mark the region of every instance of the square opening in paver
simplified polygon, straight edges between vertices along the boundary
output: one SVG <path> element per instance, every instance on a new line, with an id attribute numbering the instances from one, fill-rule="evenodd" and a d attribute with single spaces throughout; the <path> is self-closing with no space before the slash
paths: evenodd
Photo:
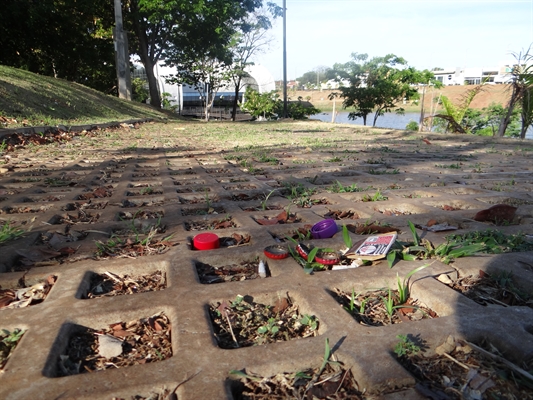
<path id="1" fill-rule="evenodd" d="M 238 281 L 250 280 L 260 278 L 266 278 L 270 276 L 270 271 L 268 265 L 268 263 L 256 257 L 256 258 L 249 260 L 245 260 L 232 263 L 231 262 L 221 263 L 206 263 L 196 260 L 195 265 L 200 282 L 204 284 L 209 284 Z"/>
<path id="2" fill-rule="evenodd" d="M 328 338 L 326 341 L 326 349 L 321 354 L 317 354 L 317 359 L 322 358 L 322 365 L 317 362 L 314 367 L 309 367 L 290 372 L 279 371 L 275 376 L 261 376 L 247 369 L 243 370 L 232 370 L 227 381 L 233 398 L 241 400 L 268 399 L 342 399 L 361 400 L 365 399 L 355 378 L 350 370 L 332 354 Z"/>
<path id="3" fill-rule="evenodd" d="M 431 393 L 441 393 L 452 394 L 451 399 L 532 399 L 531 376 L 527 371 L 533 370 L 533 362 L 529 360 L 524 362 L 507 358 L 512 357 L 521 358 L 503 348 L 495 342 L 488 338 L 478 342 L 471 342 L 450 335 L 444 342 L 438 345 L 428 346 L 427 341 L 419 336 L 405 335 L 398 335 L 399 340 L 394 348 L 397 358 L 401 365 L 416 378 L 416 387 L 431 388 Z"/>
<path id="4" fill-rule="evenodd" d="M 223 233 L 228 236 L 224 236 L 216 235 L 219 236 L 219 248 L 230 248 L 244 246 L 251 244 L 251 235 L 247 233 L 242 233 L 234 232 L 230 234 L 225 232 Z M 194 239 L 189 237 L 189 246 L 192 250 L 196 250 L 193 243 Z M 210 251 L 206 249 L 200 251 Z"/>
<path id="5" fill-rule="evenodd" d="M 184 222 L 185 229 L 188 231 L 193 231 L 214 230 L 232 228 L 238 227 L 231 216 L 228 215 L 220 219 L 200 220 L 188 221 Z"/>
<path id="6" fill-rule="evenodd" d="M 207 203 L 209 206 L 212 203 L 219 201 L 219 196 L 215 195 L 210 196 L 208 192 L 206 192 L 202 197 L 190 195 L 178 196 L 179 203 L 184 204 L 196 204 Z"/>
<path id="7" fill-rule="evenodd" d="M 108 186 L 104 186 L 98 187 L 92 190 L 90 189 L 86 190 L 85 193 L 81 194 L 76 197 L 76 200 L 89 200 L 95 198 L 103 198 L 110 197 L 112 196 L 114 187 L 111 185 L 106 185 Z"/>
<path id="8" fill-rule="evenodd" d="M 408 286 L 402 286 L 400 290 L 388 288 L 377 290 L 361 292 L 356 292 L 354 288 L 351 292 L 347 292 L 337 289 L 330 292 L 332 296 L 359 324 L 367 326 L 381 326 L 406 322 L 416 321 L 426 319 L 438 318 L 437 313 L 432 310 L 416 298 L 412 297 L 410 292 Z"/>
<path id="9" fill-rule="evenodd" d="M 50 219 L 49 223 L 53 225 L 68 224 L 93 224 L 97 222 L 102 214 L 95 212 L 87 212 L 82 209 L 78 209 L 78 213 L 67 213 L 56 215 Z"/>
<path id="10" fill-rule="evenodd" d="M 479 304 L 485 306 L 489 304 L 504 306 L 524 306 L 533 308 L 533 297 L 531 294 L 531 287 L 529 290 L 520 287 L 517 283 L 518 278 L 514 277 L 511 271 L 495 271 L 490 273 L 480 270 L 477 275 L 470 275 L 460 276 L 453 280 L 447 275 L 443 274 L 436 278 L 441 282 Z"/>
<path id="11" fill-rule="evenodd" d="M 6 213 L 7 214 L 16 214 L 37 213 L 43 213 L 48 210 L 53 206 L 51 205 L 35 205 L 10 206 L 0 209 L 0 214 Z"/>
<path id="12" fill-rule="evenodd" d="M 298 305 L 288 295 L 279 296 L 267 304 L 256 302 L 252 296 L 245 296 L 237 295 L 234 300 L 225 300 L 221 302 L 216 302 L 209 305 L 209 313 L 217 342 L 222 349 L 233 349 L 290 340 L 317 336 L 319 329 L 319 320 L 315 315 L 301 313 Z"/>
<path id="13" fill-rule="evenodd" d="M 181 213 L 182 216 L 201 215 L 212 215 L 225 214 L 226 210 L 221 206 L 212 205 L 209 207 L 198 207 L 182 208 Z"/>
<path id="14" fill-rule="evenodd" d="M 68 342 L 65 348 L 55 360 L 56 364 L 52 376 L 68 376 L 82 373 L 99 371 L 162 361 L 172 357 L 171 333 L 171 323 L 169 318 L 162 312 L 146 318 L 114 323 L 102 328 L 96 329 L 78 325 L 70 325 L 64 328 L 68 337 Z"/>
<path id="15" fill-rule="evenodd" d="M 91 299 L 101 297 L 109 297 L 147 292 L 163 290 L 167 287 L 166 274 L 160 270 L 139 275 L 133 275 L 127 274 L 119 275 L 108 271 L 101 273 L 88 272 L 84 280 L 79 298 L 84 299 Z"/>
<path id="16" fill-rule="evenodd" d="M 26 332 L 22 329 L 16 328 L 11 330 L 5 329 L 0 329 L 0 373 L 3 370 L 16 348 L 18 343 L 24 334 Z"/>
<path id="17" fill-rule="evenodd" d="M 19 280 L 18 285 L 12 287 L 0 289 L 0 310 L 3 309 L 24 308 L 42 303 L 46 298 L 57 280 L 57 276 L 53 275 L 49 275 L 47 278 L 39 280 L 37 283 L 30 285 L 27 284 L 24 279 Z M 1 287 L 6 285 L 1 285 Z"/>
<path id="18" fill-rule="evenodd" d="M 177 189 L 176 190 L 177 193 L 204 193 L 212 191 L 209 187 L 192 185 L 193 186 L 185 186 L 184 184 L 184 186 Z"/>
<path id="19" fill-rule="evenodd" d="M 269 225 L 286 224 L 299 223 L 304 221 L 298 214 L 294 213 L 288 213 L 285 209 L 279 213 L 274 214 L 269 212 L 270 215 L 252 216 L 253 220 L 260 225 Z"/>
<path id="20" fill-rule="evenodd" d="M 156 206 L 160 206 L 164 204 L 164 197 L 151 197 L 153 198 L 141 199 L 131 199 L 123 200 L 122 203 L 121 207 L 125 208 L 146 207 Z"/>
<path id="21" fill-rule="evenodd" d="M 118 212 L 118 220 L 138 220 L 157 219 L 161 218 L 165 215 L 163 210 L 139 210 L 135 212 L 124 211 Z"/>
<path id="22" fill-rule="evenodd" d="M 163 189 L 158 187 L 151 186 L 147 186 L 141 188 L 129 190 L 126 192 L 126 196 L 143 196 L 158 195 L 162 195 L 163 193 Z"/>

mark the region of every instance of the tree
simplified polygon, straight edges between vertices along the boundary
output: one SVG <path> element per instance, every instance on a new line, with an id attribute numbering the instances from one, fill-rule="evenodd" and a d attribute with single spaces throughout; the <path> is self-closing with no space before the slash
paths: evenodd
<path id="1" fill-rule="evenodd" d="M 368 55 L 352 53 L 352 61 L 345 64 L 336 64 L 334 68 L 337 76 L 337 81 L 347 80 L 350 86 L 340 88 L 340 95 L 343 99 L 343 108 L 352 107 L 356 110 L 349 113 L 349 119 L 363 118 L 363 122 L 366 126 L 367 115 L 374 111 L 373 127 L 375 125 L 378 117 L 394 110 L 398 113 L 403 113 L 403 108 L 396 106 L 400 102 L 406 100 L 416 95 L 418 91 L 411 85 L 416 83 L 417 75 L 415 68 L 407 67 L 406 60 L 393 54 L 389 54 L 384 57 L 378 57 L 368 60 Z"/>
<path id="2" fill-rule="evenodd" d="M 443 114 L 437 114 L 432 117 L 436 118 L 440 118 L 449 122 L 444 132 L 450 131 L 453 133 L 467 133 L 467 127 L 462 123 L 471 103 L 476 95 L 483 91 L 483 83 L 472 88 L 466 91 L 458 104 L 453 104 L 449 98 L 445 96 L 441 96 L 441 100 L 445 113 Z"/>
<path id="3" fill-rule="evenodd" d="M 255 118 L 261 117 L 265 119 L 277 118 L 283 114 L 283 102 L 280 98 L 279 94 L 275 91 L 261 94 L 255 90 L 248 87 L 246 91 L 245 98 L 246 100 L 243 105 L 243 109 L 247 111 Z M 310 105 L 304 103 L 300 97 L 297 101 L 290 101 L 287 108 L 287 117 L 295 119 L 307 119 L 308 116 L 319 113 L 321 111 Z"/>
<path id="4" fill-rule="evenodd" d="M 507 113 L 502 117 L 498 132 L 498 137 L 503 137 L 511 120 L 514 109 L 518 105 L 522 105 L 522 128 L 520 136 L 523 140 L 529 126 L 533 123 L 533 107 L 531 100 L 533 93 L 533 54 L 530 54 L 531 46 L 527 51 L 513 54 L 517 62 L 512 68 L 510 90 L 511 88 L 511 95 L 507 107 Z"/>
<path id="5" fill-rule="evenodd" d="M 243 18 L 250 12 L 261 6 L 263 0 L 129 0 L 127 7 L 130 23 L 135 35 L 132 41 L 134 52 L 139 55 L 146 71 L 152 105 L 159 108 L 161 104 L 154 68 L 158 61 L 163 60 L 169 65 L 188 64 L 196 57 L 203 58 L 207 55 L 212 58 L 223 60 L 227 58 L 221 54 L 226 52 L 227 45 L 238 28 Z"/>
<path id="6" fill-rule="evenodd" d="M 417 73 L 416 80 L 422 89 L 421 98 L 421 108 L 418 129 L 420 131 L 422 131 L 424 119 L 425 119 L 425 99 L 426 91 L 427 87 L 432 86 L 436 88 L 440 88 L 444 85 L 434 77 L 434 73 L 427 70 L 419 71 Z"/>
<path id="7" fill-rule="evenodd" d="M 315 88 L 320 89 L 320 83 L 331 79 L 335 79 L 336 76 L 334 71 L 332 68 L 324 66 L 317 66 L 311 71 L 306 72 L 300 77 L 296 79 L 300 86 L 305 86 L 308 88 Z"/>
<path id="8" fill-rule="evenodd" d="M 192 86 L 197 90 L 201 97 L 205 108 L 205 120 L 209 122 L 209 116 L 217 93 L 221 87 L 226 85 L 230 78 L 227 73 L 227 68 L 231 61 L 227 59 L 220 59 L 208 53 L 201 57 L 195 57 L 191 59 L 184 60 L 176 65 L 180 71 L 177 75 L 167 78 L 167 82 L 186 84 Z"/>
<path id="9" fill-rule="evenodd" d="M 234 87 L 234 96 L 232 108 L 232 121 L 235 121 L 239 94 L 245 83 L 245 79 L 250 76 L 246 71 L 248 66 L 253 65 L 251 59 L 267 46 L 273 39 L 268 35 L 268 31 L 273 26 L 264 8 L 252 13 L 246 17 L 240 31 L 236 33 L 230 46 L 232 54 L 232 64 L 229 69 L 228 74 Z M 268 9 L 274 19 L 282 14 L 282 9 L 274 3 L 268 3 Z"/>
<path id="10" fill-rule="evenodd" d="M 116 80 L 112 28 L 114 19 L 113 3 L 108 0 L 78 0 L 74 2 L 67 2 L 63 0 L 10 0 L 0 14 L 0 64 L 24 69 L 44 75 L 53 76 L 76 82 L 107 92 L 112 91 Z"/>

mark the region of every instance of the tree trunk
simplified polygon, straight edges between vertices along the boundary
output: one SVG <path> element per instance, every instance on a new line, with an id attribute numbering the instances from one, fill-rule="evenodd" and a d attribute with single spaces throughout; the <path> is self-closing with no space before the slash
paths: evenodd
<path id="1" fill-rule="evenodd" d="M 154 107 L 161 108 L 161 100 L 159 91 L 158 86 L 157 79 L 154 72 L 154 65 L 149 59 L 146 63 L 142 63 L 144 64 L 148 82 L 150 97 L 150 104 Z"/>
<path id="2" fill-rule="evenodd" d="M 235 97 L 233 101 L 232 114 L 232 121 L 235 122 L 236 120 L 236 115 L 238 102 L 238 98 L 240 87 L 241 81 L 241 77 L 239 76 L 235 86 Z"/>
<path id="3" fill-rule="evenodd" d="M 507 109 L 507 113 L 502 117 L 500 125 L 498 129 L 497 137 L 503 137 L 511 119 L 512 113 L 516 104 L 519 99 L 520 95 L 519 90 L 514 84 L 513 86 L 512 93 L 508 105 Z"/>
<path id="4" fill-rule="evenodd" d="M 419 131 L 420 133 L 423 129 L 423 126 L 425 114 L 425 110 L 424 105 L 425 98 L 426 86 L 424 86 L 423 89 L 422 93 L 421 108 L 420 116 L 419 121 Z"/>
<path id="5" fill-rule="evenodd" d="M 161 101 L 156 76 L 155 78 L 154 67 L 158 60 L 150 58 L 147 34 L 146 31 L 139 21 L 140 17 L 139 15 L 137 3 L 133 0 L 131 4 L 133 12 L 133 26 L 139 42 L 139 54 L 146 73 L 149 87 L 150 99 L 150 104 L 156 108 L 161 109 Z"/>

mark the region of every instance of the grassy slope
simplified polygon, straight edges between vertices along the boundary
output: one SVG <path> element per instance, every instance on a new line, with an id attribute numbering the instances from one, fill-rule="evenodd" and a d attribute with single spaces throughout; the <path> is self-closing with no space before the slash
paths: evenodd
<path id="1" fill-rule="evenodd" d="M 17 123 L 10 121 L 7 127 L 16 127 L 24 124 L 32 126 L 65 124 L 70 125 L 119 121 L 138 118 L 151 118 L 158 119 L 169 117 L 147 105 L 134 102 L 130 102 L 110 96 L 76 83 L 35 74 L 22 70 L 0 65 L 0 117 L 17 120 Z M 6 127 L 4 123 L 0 128 Z"/>

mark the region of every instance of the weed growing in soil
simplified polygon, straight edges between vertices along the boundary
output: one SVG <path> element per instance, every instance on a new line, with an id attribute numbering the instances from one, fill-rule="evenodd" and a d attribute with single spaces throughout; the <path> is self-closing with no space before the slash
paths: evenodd
<path id="1" fill-rule="evenodd" d="M 233 370 L 229 372 L 231 376 L 239 380 L 239 384 L 232 385 L 232 393 L 235 398 L 246 400 L 289 399 L 317 399 L 321 398 L 362 400 L 364 398 L 352 374 L 350 369 L 344 369 L 343 364 L 337 360 L 331 351 L 328 338 L 326 338 L 325 350 L 321 366 L 290 373 L 282 372 L 270 377 L 264 377 L 243 371 Z"/>
<path id="2" fill-rule="evenodd" d="M 415 355 L 422 349 L 409 339 L 407 335 L 397 335 L 399 342 L 395 346 L 394 351 L 397 356 L 400 357 Z"/>
<path id="3" fill-rule="evenodd" d="M 3 369 L 13 351 L 22 337 L 25 332 L 24 330 L 16 329 L 12 331 L 2 329 L 2 332 L 0 334 L 0 371 Z"/>
<path id="4" fill-rule="evenodd" d="M 210 304 L 209 311 L 212 319 L 216 337 L 220 347 L 226 349 L 231 349 L 284 341 L 306 337 L 317 336 L 319 323 L 315 316 L 304 315 L 300 314 L 298 306 L 288 297 L 279 297 L 272 305 L 257 303 L 249 296 L 238 295 L 233 302 L 226 301 Z"/>
<path id="5" fill-rule="evenodd" d="M 371 169 L 367 172 L 373 175 L 384 175 L 395 174 L 399 174 L 399 169 L 395 169 L 391 171 L 385 170 L 379 170 Z"/>
<path id="6" fill-rule="evenodd" d="M 388 197 L 383 195 L 379 190 L 375 193 L 375 194 L 371 196 L 367 194 L 364 195 L 362 199 L 363 202 L 367 202 L 384 201 L 388 200 Z"/>
<path id="7" fill-rule="evenodd" d="M 333 193 L 347 193 L 360 192 L 368 190 L 372 188 L 373 187 L 369 186 L 366 188 L 361 188 L 357 187 L 357 184 L 353 184 L 348 186 L 344 186 L 342 183 L 337 180 L 335 184 L 326 189 L 330 192 Z"/>
<path id="8" fill-rule="evenodd" d="M 5 221 L 0 227 L 0 245 L 4 244 L 8 242 L 19 238 L 24 235 L 25 231 L 19 227 L 8 221 Z"/>

